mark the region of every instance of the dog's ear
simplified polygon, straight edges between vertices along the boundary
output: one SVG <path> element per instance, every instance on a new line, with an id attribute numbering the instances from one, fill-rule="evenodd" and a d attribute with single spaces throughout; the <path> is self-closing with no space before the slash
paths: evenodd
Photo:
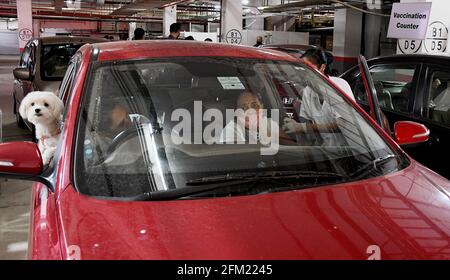
<path id="1" fill-rule="evenodd" d="M 27 111 L 31 104 L 29 95 L 28 95 L 26 96 L 25 96 L 20 105 L 19 109 L 19 113 L 22 118 L 23 119 L 27 119 Z"/>

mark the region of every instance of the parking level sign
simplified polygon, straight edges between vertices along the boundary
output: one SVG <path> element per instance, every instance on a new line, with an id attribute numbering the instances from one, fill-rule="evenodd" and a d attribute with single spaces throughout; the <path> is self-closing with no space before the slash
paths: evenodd
<path id="1" fill-rule="evenodd" d="M 28 41 L 33 37 L 33 33 L 30 29 L 26 28 L 21 28 L 19 32 L 19 36 L 20 40 L 28 42 L 26 41 Z"/>
<path id="2" fill-rule="evenodd" d="M 236 29 L 230 29 L 226 34 L 226 38 L 225 38 L 227 43 L 232 44 L 241 44 L 242 40 L 242 35 L 240 31 Z"/>
<path id="3" fill-rule="evenodd" d="M 446 51 L 447 47 L 448 29 L 443 22 L 437 21 L 433 21 L 429 26 L 427 34 L 425 41 L 425 49 L 427 53 L 443 53 Z"/>

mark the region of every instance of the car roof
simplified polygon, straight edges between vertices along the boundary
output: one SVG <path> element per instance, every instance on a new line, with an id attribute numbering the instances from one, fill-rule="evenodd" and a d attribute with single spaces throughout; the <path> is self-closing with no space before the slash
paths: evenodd
<path id="1" fill-rule="evenodd" d="M 450 56 L 437 55 L 423 54 L 397 54 L 399 55 L 384 56 L 373 58 L 368 60 L 368 63 L 375 63 L 381 61 L 403 62 L 412 62 L 443 63 L 443 62 L 448 63 L 450 59 Z"/>
<path id="2" fill-rule="evenodd" d="M 301 51 L 305 51 L 309 49 L 313 49 L 318 48 L 317 46 L 309 45 L 290 44 L 272 44 L 268 45 L 264 45 L 263 48 L 280 48 L 289 49 L 293 49 Z"/>
<path id="3" fill-rule="evenodd" d="M 39 38 L 42 44 L 50 44 L 71 43 L 94 43 L 107 42 L 109 41 L 103 38 L 89 37 L 68 36 L 52 36 L 50 37 L 45 37 Z"/>
<path id="4" fill-rule="evenodd" d="M 95 44 L 91 46 L 99 51 L 97 60 L 102 61 L 140 59 L 162 57 L 186 57 L 203 56 L 236 57 L 275 60 L 297 61 L 299 60 L 286 53 L 274 50 L 234 45 L 229 44 L 179 40 L 141 40 L 137 41 L 121 41 Z"/>

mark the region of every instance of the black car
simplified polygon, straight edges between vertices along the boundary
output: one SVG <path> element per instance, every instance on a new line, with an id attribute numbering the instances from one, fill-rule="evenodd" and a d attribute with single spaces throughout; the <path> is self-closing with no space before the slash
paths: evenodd
<path id="1" fill-rule="evenodd" d="M 376 90 L 379 106 L 387 118 L 391 127 L 395 122 L 408 120 L 424 124 L 430 131 L 430 136 L 428 142 L 404 148 L 415 159 L 431 169 L 450 179 L 450 57 L 425 55 L 396 55 L 371 59 L 367 61 L 368 67 Z M 355 66 L 341 76 L 351 85 L 357 101 L 363 108 L 369 111 L 370 107 L 364 86 L 364 82 L 361 76 L 359 67 Z"/>

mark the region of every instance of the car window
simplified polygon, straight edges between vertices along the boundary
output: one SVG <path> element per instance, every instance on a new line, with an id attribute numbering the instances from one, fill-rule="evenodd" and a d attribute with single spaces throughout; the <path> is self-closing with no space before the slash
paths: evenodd
<path id="1" fill-rule="evenodd" d="M 414 93 L 413 86 L 414 76 L 416 71 L 414 66 L 386 65 L 376 66 L 370 68 L 370 72 L 376 88 L 379 102 L 381 108 L 396 111 L 408 113 L 412 112 L 412 108 L 414 101 Z M 367 102 L 367 96 L 365 90 L 363 81 L 359 77 L 353 84 L 353 91 L 357 101 Z"/>
<path id="2" fill-rule="evenodd" d="M 31 74 L 34 75 L 35 62 L 36 48 L 36 47 L 34 43 L 33 42 L 30 46 L 30 53 L 27 64 L 27 67 Z"/>
<path id="3" fill-rule="evenodd" d="M 28 68 L 29 63 L 31 54 L 31 48 L 30 44 L 27 44 L 21 56 L 20 63 L 20 67 L 24 67 Z"/>
<path id="4" fill-rule="evenodd" d="M 432 73 L 430 87 L 428 93 L 428 118 L 434 121 L 445 125 L 450 127 L 450 73 L 447 71 L 436 71 Z"/>
<path id="5" fill-rule="evenodd" d="M 65 74 L 71 58 L 76 52 L 83 44 L 49 44 L 47 45 L 43 45 L 42 49 L 41 60 L 41 76 L 42 80 L 62 80 Z"/>
<path id="6" fill-rule="evenodd" d="M 343 99 L 322 77 L 299 62 L 292 62 L 250 59 L 206 57 L 187 57 L 120 62 L 96 62 L 87 78 L 85 91 L 82 98 L 76 144 L 75 181 L 76 188 L 84 194 L 102 197 L 133 197 L 156 192 L 163 193 L 184 190 L 196 182 L 203 183 L 216 180 L 222 176 L 255 176 L 263 172 L 274 174 L 278 172 L 304 172 L 306 177 L 277 181 L 276 186 L 289 186 L 298 188 L 346 182 L 388 173 L 403 168 L 402 157 L 392 150 L 360 113 Z M 274 185 L 262 182 L 254 185 L 248 184 L 233 188 L 222 188 L 200 196 L 228 196 L 248 194 Z M 290 112 L 296 117 L 295 126 L 286 126 L 293 121 L 283 115 L 288 104 Z M 252 129 L 251 124 L 258 123 L 270 123 L 269 135 L 262 128 Z M 249 111 L 248 116 L 241 121 L 233 115 L 239 109 Z M 379 159 L 385 159 L 385 164 L 374 167 Z M 277 137 L 271 142 L 263 142 L 272 136 Z M 297 131 L 291 127 L 301 127 Z"/>
<path id="7" fill-rule="evenodd" d="M 75 62 L 72 61 L 69 65 L 68 67 L 65 75 L 58 90 L 58 96 L 59 96 L 61 100 L 66 101 L 67 97 L 72 85 L 75 74 Z"/>

